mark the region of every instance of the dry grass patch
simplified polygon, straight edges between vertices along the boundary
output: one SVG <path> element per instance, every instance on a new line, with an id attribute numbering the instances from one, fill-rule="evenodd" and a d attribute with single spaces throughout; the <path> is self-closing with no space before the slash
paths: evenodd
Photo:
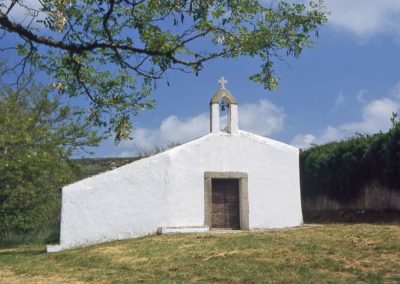
<path id="1" fill-rule="evenodd" d="M 245 233 L 203 234 L 182 234 L 162 236 L 151 236 L 50 254 L 45 253 L 43 247 L 34 246 L 8 249 L 0 249 L 0 267 L 7 267 L 7 270 L 1 270 L 0 282 L 13 282 L 34 279 L 39 283 L 46 282 L 107 282 L 120 283 L 144 281 L 205 282 L 223 283 L 242 282 L 256 282 L 297 283 L 312 282 L 325 283 L 384 282 L 393 283 L 400 282 L 400 254 L 399 225 L 382 226 L 381 225 L 328 225 L 304 229 Z"/>
<path id="2" fill-rule="evenodd" d="M 79 284 L 80 283 L 88 283 L 77 279 L 65 278 L 57 276 L 44 277 L 42 276 L 32 276 L 25 274 L 17 275 L 8 267 L 3 267 L 1 268 L 0 269 L 0 283 L 4 283 L 4 284 L 8 283 L 19 284 L 24 284 L 31 283 L 29 284 L 44 283 L 42 284 L 49 283 L 71 283 L 71 282 Z"/>

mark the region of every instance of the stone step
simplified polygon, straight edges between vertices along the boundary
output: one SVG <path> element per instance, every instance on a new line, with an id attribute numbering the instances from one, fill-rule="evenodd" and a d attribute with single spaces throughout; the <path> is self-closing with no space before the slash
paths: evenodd
<path id="1" fill-rule="evenodd" d="M 181 227 L 160 227 L 157 229 L 157 233 L 161 235 L 167 234 L 184 233 L 198 233 L 209 232 L 209 227 L 207 226 L 183 226 Z"/>

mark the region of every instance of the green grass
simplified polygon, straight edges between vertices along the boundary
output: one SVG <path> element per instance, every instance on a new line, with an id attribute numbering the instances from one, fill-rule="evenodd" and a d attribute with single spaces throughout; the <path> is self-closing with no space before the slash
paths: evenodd
<path id="1" fill-rule="evenodd" d="M 222 283 L 241 282 L 310 283 L 383 283 L 400 283 L 400 225 L 362 225 L 329 225 L 291 230 L 213 234 L 182 234 L 166 236 L 151 236 L 129 240 L 109 243 L 46 255 L 44 246 L 23 246 L 5 249 L 0 249 L 0 283 L 29 282 L 41 283 L 74 282 L 110 282 L 115 283 L 138 282 L 218 282 Z"/>

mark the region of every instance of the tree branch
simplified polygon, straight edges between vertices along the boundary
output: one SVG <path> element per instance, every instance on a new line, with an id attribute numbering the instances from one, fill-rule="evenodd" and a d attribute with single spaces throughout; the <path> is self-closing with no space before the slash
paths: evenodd
<path id="1" fill-rule="evenodd" d="M 112 40 L 106 43 L 102 42 L 97 42 L 77 44 L 73 43 L 66 43 L 62 41 L 58 41 L 50 37 L 46 37 L 35 34 L 32 31 L 17 23 L 11 22 L 6 14 L 0 12 L 0 25 L 10 32 L 16 33 L 27 40 L 50 47 L 57 48 L 67 51 L 71 54 L 79 54 L 86 51 L 92 51 L 96 49 L 101 49 L 124 50 L 141 54 L 146 54 L 152 56 L 164 56 L 170 59 L 174 63 L 189 66 L 195 66 L 200 64 L 203 62 L 228 53 L 226 50 L 219 53 L 214 53 L 208 56 L 204 57 L 201 56 L 199 60 L 188 61 L 176 58 L 173 54 L 177 49 L 190 41 L 206 35 L 209 31 L 204 32 L 196 35 L 179 43 L 171 50 L 162 52 L 162 51 L 139 48 L 129 45 L 116 43 Z M 104 17 L 103 24 L 108 32 L 108 37 L 112 38 L 108 30 L 107 21 L 112 12 L 113 0 L 110 0 L 110 8 Z"/>
<path id="2" fill-rule="evenodd" d="M 97 42 L 80 44 L 71 43 L 67 43 L 60 41 L 58 41 L 50 37 L 46 37 L 35 34 L 21 25 L 10 21 L 7 15 L 0 11 L 0 25 L 9 31 L 9 32 L 16 33 L 22 37 L 30 40 L 36 43 L 45 45 L 49 47 L 57 48 L 68 51 L 74 54 L 78 54 L 87 51 L 92 51 L 96 49 L 103 48 L 117 48 L 123 50 L 128 50 L 132 52 L 152 55 L 155 56 L 166 56 L 170 53 L 138 48 L 133 46 L 108 43 L 101 43 Z"/>

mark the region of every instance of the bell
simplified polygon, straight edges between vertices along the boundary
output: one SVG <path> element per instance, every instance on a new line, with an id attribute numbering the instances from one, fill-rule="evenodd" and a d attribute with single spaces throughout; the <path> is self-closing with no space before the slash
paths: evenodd
<path id="1" fill-rule="evenodd" d="M 225 105 L 223 103 L 221 106 L 221 111 L 225 111 Z"/>

